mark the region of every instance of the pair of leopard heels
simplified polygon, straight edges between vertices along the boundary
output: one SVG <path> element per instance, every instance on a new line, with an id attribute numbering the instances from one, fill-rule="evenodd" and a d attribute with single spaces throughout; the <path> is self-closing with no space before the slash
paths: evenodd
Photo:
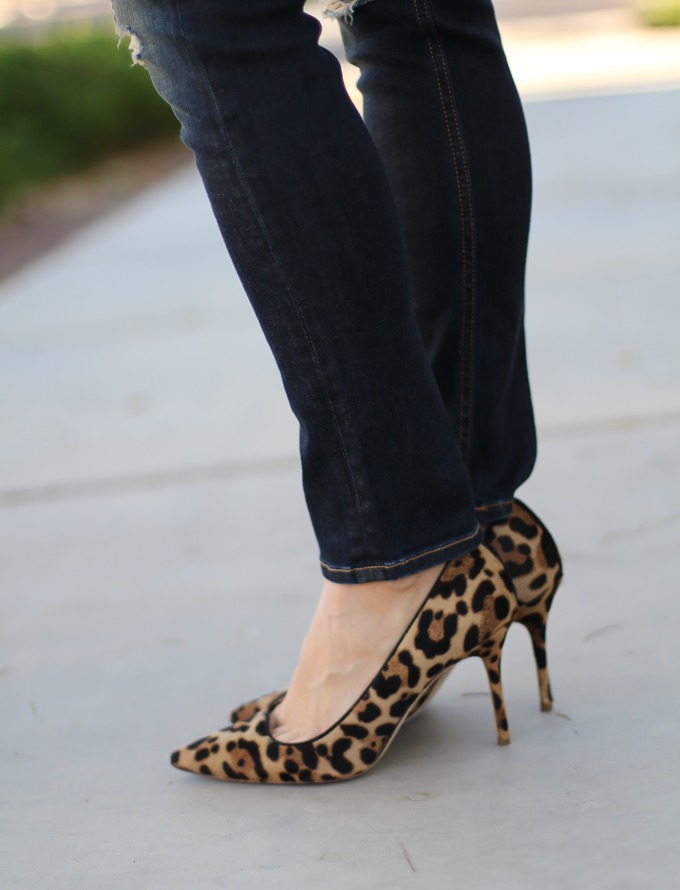
<path id="1" fill-rule="evenodd" d="M 179 769 L 233 781 L 269 783 L 319 783 L 354 778 L 364 773 L 384 755 L 398 730 L 430 700 L 457 662 L 475 655 L 483 660 L 489 679 L 499 745 L 509 745 L 510 739 L 501 682 L 501 654 L 511 622 L 523 623 L 531 635 L 537 668 L 541 710 L 550 711 L 552 702 L 545 647 L 546 624 L 553 599 L 562 577 L 562 564 L 556 544 L 544 524 L 520 501 L 515 499 L 510 519 L 488 527 L 483 546 L 446 563 L 429 595 L 370 686 L 347 713 L 325 733 L 304 743 L 282 744 L 270 734 L 269 716 L 285 695 L 285 691 L 270 694 L 236 708 L 230 716 L 233 724 L 172 753 L 171 763 Z"/>

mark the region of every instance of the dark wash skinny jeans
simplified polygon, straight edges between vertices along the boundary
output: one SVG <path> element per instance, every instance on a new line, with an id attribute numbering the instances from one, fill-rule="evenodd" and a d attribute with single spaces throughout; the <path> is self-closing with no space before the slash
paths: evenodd
<path id="1" fill-rule="evenodd" d="M 357 7 L 341 25 L 349 59 L 360 67 L 365 124 L 345 92 L 337 59 L 318 45 L 319 23 L 303 13 L 303 0 L 113 0 L 117 26 L 132 35 L 131 48 L 182 123 L 182 138 L 193 151 L 221 232 L 280 369 L 290 404 L 299 422 L 304 491 L 319 545 L 323 575 L 342 584 L 397 579 L 472 550 L 482 539 L 479 523 L 508 517 L 516 487 L 529 477 L 535 458 L 535 433 L 526 366 L 523 326 L 524 278 L 531 198 L 531 169 L 523 111 L 507 66 L 490 0 L 376 0 Z"/>

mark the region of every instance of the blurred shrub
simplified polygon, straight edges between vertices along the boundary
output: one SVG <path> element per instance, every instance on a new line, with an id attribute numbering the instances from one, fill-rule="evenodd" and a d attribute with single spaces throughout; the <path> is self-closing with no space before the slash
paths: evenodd
<path id="1" fill-rule="evenodd" d="M 680 0 L 638 0 L 637 5 L 643 20 L 648 24 L 654 26 L 676 26 L 680 25 Z"/>
<path id="2" fill-rule="evenodd" d="M 60 36 L 38 45 L 0 44 L 0 206 L 28 186 L 80 168 L 106 155 L 136 147 L 153 140 L 179 133 L 179 124 L 170 109 L 156 93 L 146 70 L 138 66 L 132 67 L 127 48 L 118 48 L 114 34 L 96 33 L 85 36 Z"/>

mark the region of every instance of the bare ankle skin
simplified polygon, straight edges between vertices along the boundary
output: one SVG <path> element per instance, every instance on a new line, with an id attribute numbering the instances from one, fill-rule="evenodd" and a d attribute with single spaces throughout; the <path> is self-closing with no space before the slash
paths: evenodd
<path id="1" fill-rule="evenodd" d="M 286 697 L 271 715 L 270 728 L 275 738 L 284 743 L 302 742 L 320 735 L 341 718 L 368 686 L 410 623 L 442 570 L 440 565 L 395 581 L 345 585 L 326 580 L 309 631 L 302 644 L 300 660 L 294 674 Z"/>

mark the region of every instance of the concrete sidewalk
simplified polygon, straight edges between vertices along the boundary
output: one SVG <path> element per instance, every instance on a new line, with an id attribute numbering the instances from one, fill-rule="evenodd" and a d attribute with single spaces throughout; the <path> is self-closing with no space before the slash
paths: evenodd
<path id="1" fill-rule="evenodd" d="M 677 887 L 679 694 L 680 404 L 679 304 L 680 91 L 530 104 L 527 108 L 537 178 L 526 321 L 541 443 L 537 470 L 521 494 L 552 527 L 565 556 L 566 579 L 553 609 L 548 640 L 557 711 L 540 714 L 528 639 L 522 628 L 511 630 L 503 665 L 513 745 L 496 748 L 490 699 L 481 662 L 462 662 L 424 715 L 406 727 L 384 761 L 362 781 L 322 788 L 253 787 L 220 783 L 171 770 L 166 757 L 176 746 L 226 723 L 231 705 L 287 682 L 319 588 L 316 549 L 300 489 L 295 430 L 272 359 L 219 238 L 195 172 L 188 169 L 107 217 L 0 288 L 0 562 L 2 566 L 0 678 L 3 887 L 60 890 L 136 888 L 419 888 L 624 890 Z"/>

